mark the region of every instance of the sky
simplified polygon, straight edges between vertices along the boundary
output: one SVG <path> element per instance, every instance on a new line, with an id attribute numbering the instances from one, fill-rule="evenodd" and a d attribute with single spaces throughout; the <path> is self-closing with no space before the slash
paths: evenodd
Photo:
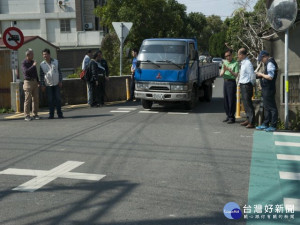
<path id="1" fill-rule="evenodd" d="M 240 0 L 178 0 L 176 1 L 187 6 L 187 13 L 194 12 L 200 12 L 207 16 L 212 15 L 216 15 L 220 16 L 222 20 L 225 20 L 226 18 L 231 16 L 235 9 L 239 8 L 237 4 L 234 3 Z M 255 0 L 250 0 L 251 2 L 251 9 L 248 9 L 248 11 L 252 11 L 253 7 L 257 1 Z"/>

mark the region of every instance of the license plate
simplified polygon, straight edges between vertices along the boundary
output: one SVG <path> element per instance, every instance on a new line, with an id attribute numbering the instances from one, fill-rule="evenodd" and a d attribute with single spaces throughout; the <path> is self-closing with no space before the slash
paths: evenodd
<path id="1" fill-rule="evenodd" d="M 164 94 L 160 94 L 156 93 L 154 95 L 153 93 L 153 98 L 156 100 L 164 100 Z"/>

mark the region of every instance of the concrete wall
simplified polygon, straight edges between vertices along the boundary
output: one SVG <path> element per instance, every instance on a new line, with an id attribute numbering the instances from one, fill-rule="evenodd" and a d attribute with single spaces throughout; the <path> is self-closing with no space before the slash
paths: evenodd
<path id="1" fill-rule="evenodd" d="M 87 90 L 86 83 L 80 79 L 64 79 L 63 82 L 63 87 L 61 92 L 62 96 L 62 105 L 85 104 L 87 103 Z M 105 93 L 106 93 L 105 100 L 107 102 L 126 100 L 127 95 L 126 94 L 126 79 L 129 79 L 130 83 L 130 76 L 117 76 L 113 77 L 113 75 L 106 84 Z M 16 105 L 16 90 L 19 89 L 20 107 L 21 111 L 23 112 L 24 106 L 24 101 L 23 82 L 18 83 L 14 82 L 16 83 L 11 83 L 11 107 L 15 112 L 17 108 Z M 47 107 L 47 98 L 46 93 L 40 92 L 40 107 Z"/>
<path id="2" fill-rule="evenodd" d="M 271 56 L 273 56 L 277 63 L 279 68 L 278 77 L 276 83 L 276 102 L 278 107 L 280 119 L 284 122 L 284 112 L 285 114 L 284 106 L 285 108 L 284 99 L 284 77 L 285 69 L 284 65 L 285 61 L 284 51 L 285 45 L 285 33 L 281 32 L 275 37 L 270 41 L 266 42 L 266 49 L 270 51 Z M 300 47 L 299 43 L 300 31 L 300 22 L 291 27 L 289 31 L 289 48 L 288 52 L 289 56 L 289 77 L 296 76 L 300 76 Z M 296 107 L 300 108 L 300 103 L 289 103 L 289 110 L 290 120 L 294 118 L 296 111 Z M 290 87 L 292 84 L 290 82 Z M 297 88 L 300 89 L 300 87 Z"/>

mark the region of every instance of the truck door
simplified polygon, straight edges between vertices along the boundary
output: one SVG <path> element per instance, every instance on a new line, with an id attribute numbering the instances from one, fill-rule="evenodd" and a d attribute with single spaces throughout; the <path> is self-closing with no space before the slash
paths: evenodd
<path id="1" fill-rule="evenodd" d="M 188 76 L 190 81 L 193 80 L 197 80 L 198 68 L 197 53 L 197 49 L 196 51 L 194 42 L 189 42 L 189 63 Z"/>

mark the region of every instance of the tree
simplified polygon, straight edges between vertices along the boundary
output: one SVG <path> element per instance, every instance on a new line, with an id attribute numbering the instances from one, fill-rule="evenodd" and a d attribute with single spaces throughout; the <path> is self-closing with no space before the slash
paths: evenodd
<path id="1" fill-rule="evenodd" d="M 223 31 L 212 35 L 209 40 L 209 51 L 212 56 L 223 57 L 223 55 L 225 51 L 227 48 L 225 44 L 226 42 L 226 33 L 227 32 Z"/>
<path id="2" fill-rule="evenodd" d="M 100 18 L 101 24 L 109 27 L 112 32 L 113 30 L 111 23 L 115 21 L 127 21 L 133 22 L 133 26 L 127 39 L 127 44 L 131 47 L 140 46 L 143 39 L 154 37 L 182 37 L 184 34 L 184 25 L 186 21 L 185 5 L 179 3 L 175 0 L 141 0 L 137 1 L 133 0 L 111 0 L 103 7 L 97 7 L 95 11 L 96 15 Z"/>
<path id="3" fill-rule="evenodd" d="M 104 56 L 108 64 L 109 70 L 111 75 L 118 75 L 120 70 L 119 71 L 120 65 L 120 42 L 118 36 L 113 32 L 106 34 L 103 39 L 100 47 Z M 126 59 L 125 52 L 124 51 L 123 60 L 123 71 L 121 71 L 125 74 L 130 74 L 130 61 Z"/>
<path id="4" fill-rule="evenodd" d="M 184 37 L 185 33 L 185 26 L 187 18 L 185 11 L 186 11 L 186 6 L 177 2 L 176 0 L 141 0 L 137 1 L 133 0 L 109 0 L 105 6 L 96 8 L 95 13 L 100 19 L 100 25 L 109 27 L 110 33 L 114 33 L 114 30 L 112 26 L 112 22 L 122 21 L 133 22 L 133 25 L 129 34 L 123 46 L 129 48 L 139 47 L 144 39 L 148 38 L 171 37 Z M 106 52 L 113 51 L 118 55 L 120 54 L 119 49 L 115 45 L 120 45 L 112 41 L 112 45 L 106 44 L 102 45 Z M 111 68 L 117 68 L 117 60 L 112 62 Z M 108 39 L 114 37 L 110 35 L 102 41 L 109 43 Z M 119 56 L 115 57 L 119 60 Z"/>
<path id="5" fill-rule="evenodd" d="M 229 21 L 229 26 L 227 32 L 227 38 L 228 43 L 232 49 L 236 50 L 241 47 L 248 49 L 249 54 L 255 58 L 257 57 L 257 53 L 264 48 L 264 44 L 262 39 L 259 37 L 266 31 L 270 28 L 266 15 L 266 8 L 264 0 L 258 0 L 254 8 L 254 12 L 247 12 L 245 7 L 240 8 L 235 11 L 233 17 Z"/>
<path id="6" fill-rule="evenodd" d="M 203 34 L 203 31 L 204 29 L 207 25 L 206 17 L 201 13 L 191 12 L 187 17 L 185 35 L 186 37 L 197 38 L 199 51 L 200 50 L 207 49 L 208 45 L 204 45 L 201 38 Z"/>
<path id="7" fill-rule="evenodd" d="M 218 33 L 222 31 L 223 27 L 223 22 L 220 17 L 221 16 L 211 15 L 213 16 L 208 16 L 206 19 L 206 25 L 201 32 L 200 37 L 200 42 L 202 47 L 203 45 L 202 51 L 208 51 L 210 47 L 209 40 L 211 36 Z M 212 54 L 211 52 L 210 54 Z"/>

